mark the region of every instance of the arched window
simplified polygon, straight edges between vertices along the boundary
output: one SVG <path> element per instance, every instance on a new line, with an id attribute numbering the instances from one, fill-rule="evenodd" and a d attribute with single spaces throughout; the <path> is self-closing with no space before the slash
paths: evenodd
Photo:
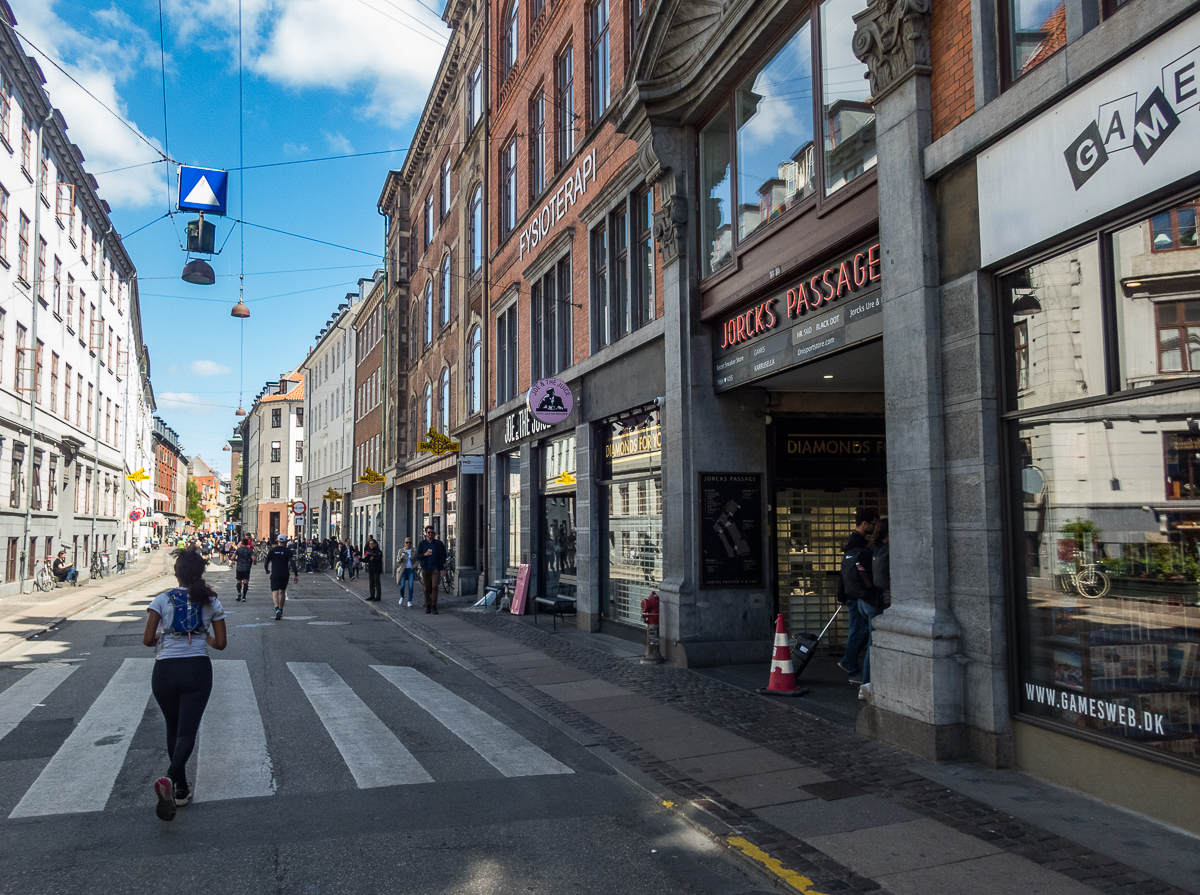
<path id="1" fill-rule="evenodd" d="M 477 325 L 472 332 L 470 336 L 468 396 L 470 411 L 472 415 L 480 411 L 481 399 L 481 330 Z"/>
<path id="2" fill-rule="evenodd" d="M 410 456 L 415 456 L 417 452 L 417 445 L 420 439 L 418 402 L 415 396 L 410 400 L 409 419 L 409 434 Z"/>
<path id="3" fill-rule="evenodd" d="M 448 252 L 443 258 L 441 268 L 441 326 L 448 326 L 451 319 L 451 258 Z"/>
<path id="4" fill-rule="evenodd" d="M 432 384 L 427 381 L 424 397 L 424 414 L 422 431 L 427 432 L 429 428 L 433 426 L 434 422 L 433 415 L 433 399 Z"/>
<path id="5" fill-rule="evenodd" d="M 507 12 L 502 39 L 502 51 L 503 69 L 501 73 L 501 82 L 506 77 L 511 69 L 516 66 L 519 54 L 519 0 L 513 0 Z"/>
<path id="6" fill-rule="evenodd" d="M 424 339 L 426 344 L 431 343 L 433 339 L 434 325 L 434 303 L 433 282 L 431 278 L 426 284 L 425 295 L 425 318 Z"/>
<path id="7" fill-rule="evenodd" d="M 470 257 L 470 271 L 473 275 L 481 269 L 483 252 L 482 247 L 483 226 L 482 215 L 482 193 L 481 186 L 477 186 L 472 195 L 470 207 L 470 231 L 469 235 L 471 256 Z"/>
<path id="8" fill-rule="evenodd" d="M 409 345 L 410 359 L 415 361 L 417 356 L 419 340 L 419 321 L 418 308 L 414 302 L 411 314 L 411 322 L 409 332 Z"/>
<path id="9" fill-rule="evenodd" d="M 441 381 L 440 408 L 440 421 L 442 433 L 448 435 L 450 431 L 451 417 L 451 400 L 450 373 L 448 369 L 444 369 L 442 375 Z"/>

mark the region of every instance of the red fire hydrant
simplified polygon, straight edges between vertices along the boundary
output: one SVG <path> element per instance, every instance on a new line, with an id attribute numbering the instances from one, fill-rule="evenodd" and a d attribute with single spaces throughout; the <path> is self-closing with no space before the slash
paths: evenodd
<path id="1" fill-rule="evenodd" d="M 641 601 L 642 619 L 647 626 L 647 653 L 641 660 L 641 664 L 658 664 L 665 661 L 659 650 L 659 597 L 656 592 L 652 592 L 649 596 Z"/>

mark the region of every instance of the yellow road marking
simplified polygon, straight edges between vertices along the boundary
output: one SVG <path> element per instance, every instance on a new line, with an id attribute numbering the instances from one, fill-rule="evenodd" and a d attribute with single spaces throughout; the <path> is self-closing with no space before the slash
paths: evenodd
<path id="1" fill-rule="evenodd" d="M 675 803 L 674 801 L 664 800 L 662 803 L 664 807 L 670 808 L 674 807 Z"/>
<path id="2" fill-rule="evenodd" d="M 767 853 L 742 837 L 733 836 L 726 840 L 730 846 L 740 851 L 749 858 L 761 864 L 770 872 L 784 881 L 798 891 L 810 895 L 824 895 L 813 888 L 812 880 L 795 871 L 785 868 L 779 860 L 772 857 Z"/>

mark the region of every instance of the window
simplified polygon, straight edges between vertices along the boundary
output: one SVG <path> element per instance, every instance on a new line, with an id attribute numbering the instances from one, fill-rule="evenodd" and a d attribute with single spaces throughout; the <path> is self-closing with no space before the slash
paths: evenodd
<path id="1" fill-rule="evenodd" d="M 12 92 L 12 86 L 7 74 L 0 74 L 0 136 L 7 145 L 10 141 L 11 130 Z"/>
<path id="2" fill-rule="evenodd" d="M 633 213 L 631 237 L 634 241 L 634 256 L 631 283 L 632 287 L 631 328 L 636 329 L 654 319 L 655 273 L 653 243 L 653 189 L 646 189 L 632 198 Z"/>
<path id="3" fill-rule="evenodd" d="M 49 475 L 47 481 L 47 504 L 46 508 L 48 512 L 54 512 L 56 508 L 56 496 L 58 485 L 57 472 L 58 474 L 58 455 L 51 453 L 49 461 Z"/>
<path id="4" fill-rule="evenodd" d="M 632 59 L 636 48 L 642 11 L 642 4 L 643 0 L 628 0 L 629 4 L 629 58 Z"/>
<path id="5" fill-rule="evenodd" d="M 545 90 L 539 89 L 531 102 L 530 109 L 530 142 L 529 149 L 531 176 L 530 181 L 531 202 L 545 189 L 546 168 L 545 163 Z"/>
<path id="6" fill-rule="evenodd" d="M 86 345 L 85 314 L 85 290 L 79 289 L 78 314 L 78 336 L 81 342 Z"/>
<path id="7" fill-rule="evenodd" d="M 451 191 L 451 161 L 449 155 L 442 163 L 440 182 L 441 215 L 443 219 L 450 213 Z"/>
<path id="8" fill-rule="evenodd" d="M 1008 45 L 1008 54 L 1006 75 L 1009 82 L 1015 81 L 1064 46 L 1067 40 L 1066 12 L 1064 0 L 1007 0 L 1007 15 L 1002 15 L 1002 20 L 1007 19 L 1007 27 L 1003 33 Z"/>
<path id="9" fill-rule="evenodd" d="M 41 468 L 43 453 L 41 450 L 34 450 L 34 457 L 31 469 L 32 475 L 32 509 L 37 510 L 42 510 L 41 477 Z M 30 565 L 32 565 L 36 558 L 36 552 L 31 549 L 31 554 Z"/>
<path id="10" fill-rule="evenodd" d="M 75 310 L 75 280 L 72 274 L 68 274 L 67 279 L 67 299 L 65 317 L 66 326 L 69 332 L 74 332 L 73 326 Z"/>
<path id="11" fill-rule="evenodd" d="M 606 223 L 602 223 L 592 231 L 590 239 L 591 284 L 594 312 L 595 347 L 599 348 L 609 343 L 612 326 L 610 319 L 611 309 L 609 299 L 609 272 L 608 232 Z"/>
<path id="12" fill-rule="evenodd" d="M 44 356 L 44 341 L 38 340 L 35 346 L 35 356 L 33 386 L 36 401 L 39 405 L 43 402 L 42 389 L 44 382 L 43 366 Z"/>
<path id="13" fill-rule="evenodd" d="M 826 193 L 831 194 L 876 165 L 876 128 L 868 80 L 849 78 L 863 67 L 853 54 L 852 41 L 845 39 L 843 28 L 853 23 L 853 15 L 865 8 L 864 0 L 825 0 L 821 6 L 821 41 L 825 187 Z"/>
<path id="14" fill-rule="evenodd" d="M 515 229 L 517 218 L 517 138 L 514 134 L 503 150 L 500 159 L 500 176 L 501 230 L 502 238 L 506 237 Z"/>
<path id="15" fill-rule="evenodd" d="M 281 462 L 281 442 L 277 441 L 271 442 L 271 462 Z"/>
<path id="16" fill-rule="evenodd" d="M 589 120 L 594 125 L 608 107 L 610 96 L 609 24 L 608 7 L 608 0 L 599 0 L 588 9 L 589 44 L 590 52 L 590 99 Z"/>
<path id="17" fill-rule="evenodd" d="M 554 375 L 573 363 L 571 342 L 572 338 L 571 263 L 567 255 L 530 285 L 531 325 L 530 358 L 532 382 Z"/>
<path id="18" fill-rule="evenodd" d="M 556 94 L 557 98 L 556 105 L 557 163 L 560 169 L 575 150 L 575 110 L 573 76 L 573 49 L 569 44 L 556 59 L 555 66 Z"/>
<path id="19" fill-rule="evenodd" d="M 22 122 L 21 147 L 22 169 L 27 178 L 32 182 L 32 147 L 33 141 L 31 132 L 28 126 L 29 114 L 22 108 Z"/>
<path id="20" fill-rule="evenodd" d="M 444 327 L 449 325 L 451 321 L 451 258 L 449 253 L 443 256 L 440 273 L 441 287 L 440 305 L 441 311 L 441 325 Z"/>
<path id="21" fill-rule="evenodd" d="M 64 389 L 63 412 L 64 420 L 69 422 L 70 418 L 70 413 L 72 382 L 72 368 L 69 363 L 64 366 Z"/>
<path id="22" fill-rule="evenodd" d="M 1160 213 L 1151 218 L 1151 251 L 1159 252 L 1198 247 L 1196 203 L 1189 203 Z"/>
<path id="23" fill-rule="evenodd" d="M 82 408 L 83 404 L 84 386 L 82 373 L 77 374 L 76 385 L 76 416 L 75 423 L 77 427 L 80 427 L 87 431 L 89 425 L 84 422 Z M 89 406 L 89 414 L 90 412 L 90 404 Z"/>
<path id="24" fill-rule="evenodd" d="M 470 271 L 472 275 L 477 274 L 482 269 L 483 249 L 482 190 L 478 185 L 471 197 L 470 210 L 469 240 L 470 244 Z"/>
<path id="25" fill-rule="evenodd" d="M 497 403 L 503 403 L 516 397 L 518 393 L 517 378 L 518 360 L 517 311 L 516 302 L 499 315 L 497 321 L 497 367 L 496 371 L 497 393 Z"/>
<path id="26" fill-rule="evenodd" d="M 4 187 L 0 186 L 0 260 L 7 262 L 7 228 L 9 213 L 9 193 Z"/>
<path id="27" fill-rule="evenodd" d="M 53 311 L 55 315 L 61 318 L 62 314 L 61 265 L 61 261 L 58 256 L 54 256 L 53 263 L 53 280 L 52 291 Z"/>
<path id="28" fill-rule="evenodd" d="M 608 221 L 592 231 L 592 271 L 591 276 L 596 349 L 612 343 L 635 329 L 644 321 L 636 320 L 631 316 L 630 287 L 629 215 L 623 202 L 608 215 Z"/>
<path id="29" fill-rule="evenodd" d="M 1200 373 L 1200 300 L 1159 303 L 1156 307 L 1158 358 L 1158 373 Z"/>
<path id="30" fill-rule="evenodd" d="M 469 344 L 468 391 L 469 412 L 472 416 L 481 410 L 481 388 L 482 362 L 481 329 L 477 326 L 472 331 Z"/>
<path id="31" fill-rule="evenodd" d="M 21 496 L 23 472 L 23 464 L 25 448 L 24 443 L 14 442 L 12 453 L 10 487 L 10 508 L 17 508 L 21 507 Z"/>
<path id="32" fill-rule="evenodd" d="M 432 189 L 427 195 L 425 203 L 425 217 L 424 240 L 424 246 L 427 247 L 432 243 L 434 235 L 436 221 L 434 213 L 434 208 L 435 198 Z"/>
<path id="33" fill-rule="evenodd" d="M 303 481 L 302 476 L 294 476 L 294 497 L 298 499 L 302 497 L 302 483 Z"/>
<path id="34" fill-rule="evenodd" d="M 470 73 L 468 89 L 468 118 L 472 128 L 481 120 L 483 112 L 482 64 L 477 63 Z"/>
<path id="35" fill-rule="evenodd" d="M 111 428 L 112 406 L 112 402 L 110 398 L 106 398 L 105 413 L 105 424 L 104 439 L 105 443 L 111 443 Z"/>
<path id="36" fill-rule="evenodd" d="M 430 279 L 426 281 L 425 294 L 424 319 L 425 324 L 424 331 L 424 341 L 427 345 L 432 342 L 434 333 L 434 297 L 433 280 Z"/>
<path id="37" fill-rule="evenodd" d="M 28 264 L 29 246 L 29 231 L 30 221 L 22 211 L 19 216 L 18 270 L 17 274 L 19 279 L 28 284 L 29 276 Z"/>
<path id="38" fill-rule="evenodd" d="M 23 374 L 23 368 L 26 362 L 25 354 L 27 349 L 25 344 L 27 329 L 22 324 L 17 324 L 16 331 L 16 349 L 14 357 L 14 387 L 19 392 L 25 388 L 25 378 Z"/>
<path id="39" fill-rule="evenodd" d="M 304 450 L 304 441 L 295 441 L 295 460 L 298 462 L 302 462 L 304 458 L 303 456 Z"/>
<path id="40" fill-rule="evenodd" d="M 281 496 L 281 476 L 274 476 L 270 478 L 270 497 L 273 499 L 279 499 Z"/>
<path id="41" fill-rule="evenodd" d="M 502 69 L 500 73 L 501 84 L 505 80 L 513 68 L 517 65 L 519 57 L 519 0 L 512 0 L 504 19 L 503 31 L 501 37 L 501 51 Z"/>
<path id="42" fill-rule="evenodd" d="M 424 393 L 423 424 L 422 431 L 427 431 L 435 426 L 433 403 L 433 397 L 432 384 L 427 382 Z"/>
<path id="43" fill-rule="evenodd" d="M 52 352 L 51 357 L 50 404 L 50 412 L 57 413 L 58 401 L 59 359 L 58 353 Z"/>
<path id="44" fill-rule="evenodd" d="M 297 406 L 295 413 L 295 424 L 297 428 L 304 428 L 304 406 Z"/>
<path id="45" fill-rule="evenodd" d="M 444 369 L 442 373 L 440 391 L 440 424 L 442 433 L 449 435 L 451 425 L 451 386 L 450 373 L 448 369 Z"/>
<path id="46" fill-rule="evenodd" d="M 271 411 L 271 424 L 272 428 L 280 428 L 282 425 L 282 412 L 280 408 L 273 408 Z"/>
<path id="47" fill-rule="evenodd" d="M 410 400 L 409 417 L 409 443 L 410 451 L 414 456 L 417 451 L 417 446 L 420 437 L 419 424 L 419 414 L 417 400 L 415 396 Z"/>
<path id="48" fill-rule="evenodd" d="M 45 280 L 47 248 L 47 244 L 44 238 L 38 237 L 38 252 L 36 261 L 35 280 L 35 291 L 39 299 L 45 302 L 46 286 Z"/>

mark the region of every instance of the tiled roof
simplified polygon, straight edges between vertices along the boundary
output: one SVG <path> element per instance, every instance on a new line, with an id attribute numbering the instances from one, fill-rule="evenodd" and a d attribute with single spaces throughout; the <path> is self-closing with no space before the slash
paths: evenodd
<path id="1" fill-rule="evenodd" d="M 264 396 L 261 400 L 262 402 L 281 401 L 302 401 L 304 398 L 304 392 L 305 388 L 303 379 L 296 379 L 294 380 L 287 380 L 298 383 L 290 391 L 285 394 L 273 394 Z"/>

